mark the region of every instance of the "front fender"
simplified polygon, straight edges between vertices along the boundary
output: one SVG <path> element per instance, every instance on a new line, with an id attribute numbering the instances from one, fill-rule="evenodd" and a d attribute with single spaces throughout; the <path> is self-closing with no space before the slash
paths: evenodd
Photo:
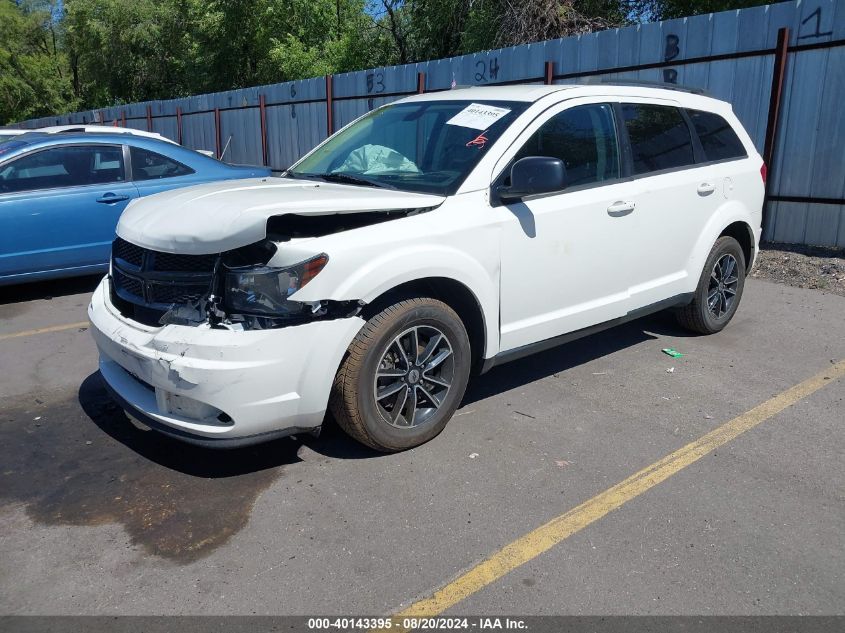
<path id="1" fill-rule="evenodd" d="M 498 321 L 499 261 L 492 259 L 483 263 L 466 252 L 466 248 L 459 249 L 453 246 L 428 244 L 415 246 L 405 244 L 401 248 L 383 253 L 352 265 L 342 261 L 332 263 L 315 279 L 292 297 L 299 301 L 336 300 L 340 301 L 359 300 L 369 303 L 390 290 L 408 282 L 431 278 L 446 278 L 462 284 L 475 296 L 482 313 L 485 329 L 486 348 L 484 358 L 497 354 L 499 340 Z"/>

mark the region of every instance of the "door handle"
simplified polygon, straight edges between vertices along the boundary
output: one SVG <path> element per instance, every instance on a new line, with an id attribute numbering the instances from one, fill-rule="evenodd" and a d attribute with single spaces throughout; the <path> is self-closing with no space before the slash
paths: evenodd
<path id="1" fill-rule="evenodd" d="M 129 195 L 117 195 L 112 193 L 108 193 L 95 200 L 99 203 L 110 204 L 125 201 L 129 199 Z"/>
<path id="2" fill-rule="evenodd" d="M 715 184 L 708 182 L 702 182 L 697 188 L 697 193 L 703 196 L 711 194 L 715 191 Z"/>
<path id="3" fill-rule="evenodd" d="M 635 203 L 631 201 L 616 201 L 607 208 L 608 214 L 618 216 L 626 215 L 635 209 Z"/>

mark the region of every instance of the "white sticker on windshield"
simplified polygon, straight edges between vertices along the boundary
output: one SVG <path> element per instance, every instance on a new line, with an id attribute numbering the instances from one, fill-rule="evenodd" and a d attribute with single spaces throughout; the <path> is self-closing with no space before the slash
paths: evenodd
<path id="1" fill-rule="evenodd" d="M 453 125 L 480 130 L 486 130 L 499 119 L 507 114 L 512 110 L 478 103 L 472 103 L 445 123 L 449 125 Z"/>

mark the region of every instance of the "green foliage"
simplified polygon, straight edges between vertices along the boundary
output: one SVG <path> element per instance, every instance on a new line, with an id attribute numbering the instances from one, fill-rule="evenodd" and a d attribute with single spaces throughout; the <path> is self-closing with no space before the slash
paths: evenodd
<path id="1" fill-rule="evenodd" d="M 367 48 L 361 46 L 360 34 L 373 23 L 364 13 L 362 0 L 66 0 L 65 23 L 68 51 L 79 78 L 76 88 L 83 101 L 91 107 L 158 98 L 168 98 L 307 77 L 363 67 L 369 60 Z M 103 55 L 108 53 L 108 63 L 104 63 Z"/>
<path id="2" fill-rule="evenodd" d="M 384 30 L 390 33 L 398 49 L 406 48 L 408 61 L 435 59 L 511 45 L 623 25 L 629 12 L 623 0 L 481 0 L 377 0 L 372 3 L 375 8 L 383 7 L 379 22 Z"/>
<path id="3" fill-rule="evenodd" d="M 117 103 L 185 95 L 190 89 L 185 51 L 191 49 L 187 0 L 65 0 L 66 13 L 63 21 L 66 34 L 66 47 L 75 79 L 74 89 L 87 107 L 101 107 Z"/>
<path id="4" fill-rule="evenodd" d="M 630 16 L 639 21 L 655 21 L 708 13 L 739 9 L 768 4 L 772 4 L 783 0 L 628 0 L 622 3 L 629 9 Z"/>
<path id="5" fill-rule="evenodd" d="M 49 2 L 27 2 L 17 3 L 10 0 L 0 0 L 0 123 L 41 116 L 74 108 L 76 104 L 69 76 L 69 68 L 66 56 L 60 47 L 61 33 L 52 13 L 55 7 Z"/>

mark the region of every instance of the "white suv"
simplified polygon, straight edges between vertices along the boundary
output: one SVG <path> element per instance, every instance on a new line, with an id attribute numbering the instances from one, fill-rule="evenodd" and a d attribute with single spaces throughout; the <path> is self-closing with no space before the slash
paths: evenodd
<path id="1" fill-rule="evenodd" d="M 759 243 L 765 174 L 764 163 L 727 103 L 687 92 L 648 87 L 595 85 L 468 88 L 410 97 L 375 110 L 340 130 L 279 177 L 201 185 L 135 200 L 118 224 L 110 274 L 95 291 L 89 312 L 105 384 L 130 415 L 171 436 L 206 446 L 235 447 L 298 432 L 318 432 L 328 409 L 351 436 L 380 451 L 399 451 L 438 435 L 461 402 L 471 370 L 478 371 L 660 309 L 675 308 L 682 325 L 701 333 L 719 332 L 734 316 Z"/>

